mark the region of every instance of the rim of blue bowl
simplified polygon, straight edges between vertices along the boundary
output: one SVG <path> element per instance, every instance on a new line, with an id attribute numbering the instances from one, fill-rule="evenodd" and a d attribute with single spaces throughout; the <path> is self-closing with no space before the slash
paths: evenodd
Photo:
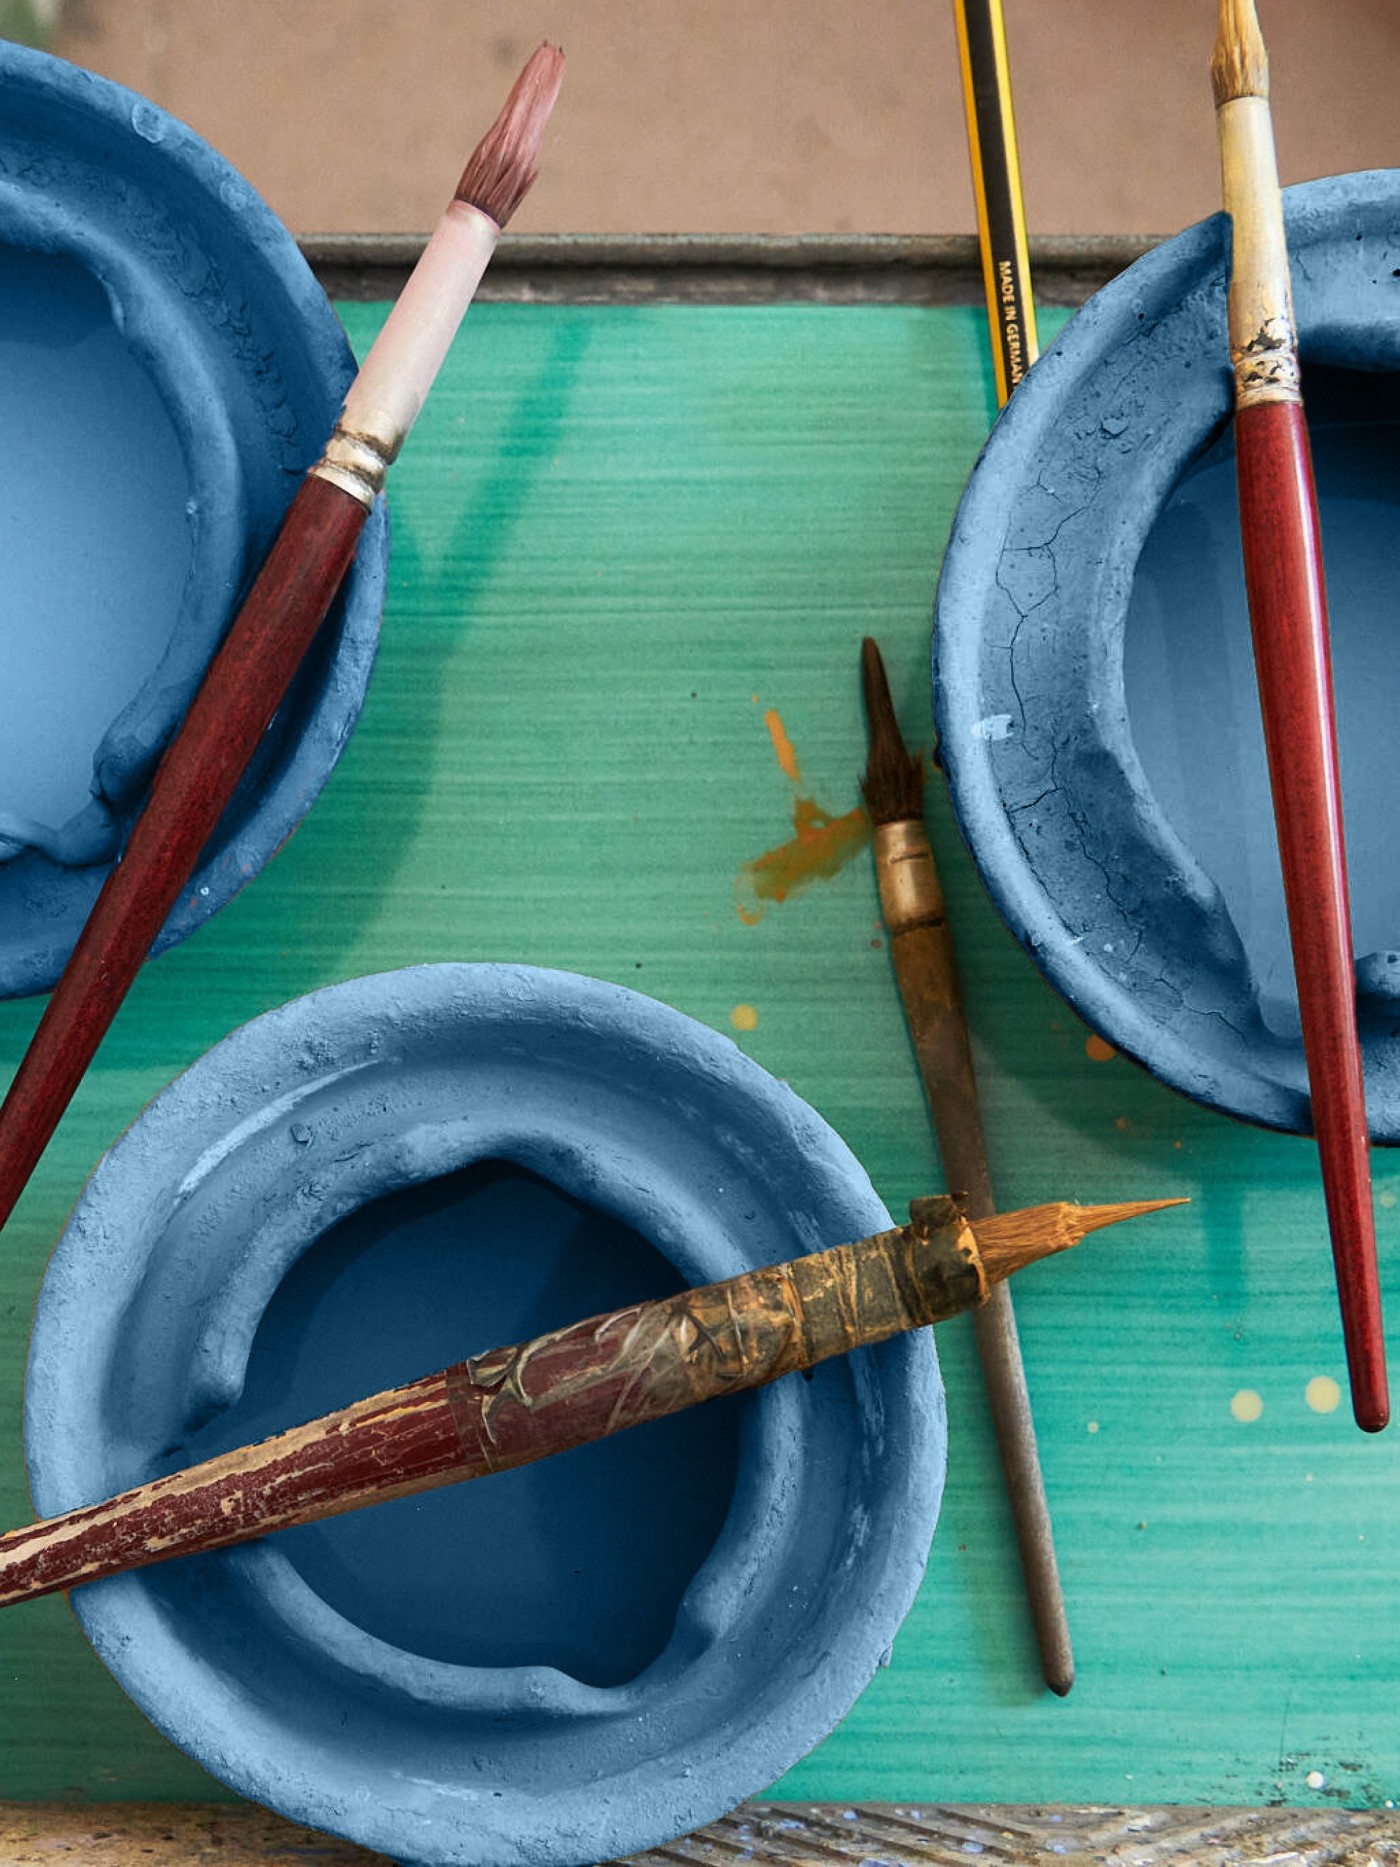
<path id="1" fill-rule="evenodd" d="M 410 1656 L 350 1625 L 313 1594 L 269 1542 L 76 1589 L 71 1603 L 94 1647 L 148 1718 L 227 1784 L 294 1817 L 406 1860 L 476 1867 L 593 1861 L 667 1842 L 764 1789 L 843 1718 L 885 1657 L 921 1582 L 944 1481 L 946 1411 L 930 1332 L 925 1329 L 749 1397 L 734 1501 L 721 1536 L 687 1589 L 666 1651 L 625 1686 L 589 1687 L 547 1667 L 475 1668 Z M 159 1096 L 98 1166 L 54 1254 L 38 1301 L 26 1389 L 26 1451 L 36 1511 L 51 1515 L 133 1479 L 123 1411 L 137 1307 L 178 1256 L 180 1299 L 204 1349 L 153 1363 L 147 1334 L 140 1380 L 171 1388 L 172 1419 L 236 1396 L 258 1318 L 290 1263 L 346 1209 L 484 1158 L 511 1160 L 634 1227 L 694 1283 L 882 1228 L 890 1219 L 853 1154 L 815 1111 L 717 1032 L 628 988 L 525 966 L 438 964 L 348 981 L 267 1013 L 227 1037 Z M 518 1740 L 527 1718 L 557 1777 L 492 1775 L 491 1730 Z M 318 1183 L 316 1201 L 258 1201 L 259 1174 L 286 1157 Z M 202 1183 L 236 1221 L 199 1229 L 198 1253 L 164 1238 L 172 1214 L 198 1211 Z M 364 1148 L 345 1145 L 360 1120 L 378 1122 L 395 1083 L 413 1117 Z M 258 1646 L 252 1686 L 230 1655 L 268 1616 L 286 1633 L 281 1647 Z M 621 1728 L 627 1735 L 601 1781 L 581 1747 Z M 331 1690 L 351 1706 L 374 1756 L 349 1749 Z M 448 1764 L 399 1770 L 401 1740 Z M 338 1112 L 318 1156 L 328 1096 Z M 298 1147 L 284 1138 L 299 1111 Z"/>
<path id="2" fill-rule="evenodd" d="M 1090 299 L 1033 367 L 995 424 L 959 503 L 939 582 L 931 660 L 935 716 L 955 814 L 985 886 L 1007 924 L 1051 984 L 1095 1030 L 1184 1095 L 1258 1125 L 1305 1133 L 1311 1127 L 1301 1044 L 1273 1034 L 1241 1001 L 1242 950 L 1214 885 L 1164 817 L 1136 756 L 1124 708 L 1121 655 L 1134 569 L 1150 529 L 1183 473 L 1225 425 L 1232 407 L 1225 314 L 1228 219 L 1218 214 L 1156 247 Z M 1303 358 L 1367 369 L 1400 369 L 1400 323 L 1381 314 L 1395 285 L 1375 272 L 1375 241 L 1395 254 L 1400 169 L 1324 177 L 1283 191 Z M 1400 1140 L 1400 1081 L 1376 1039 L 1367 1050 L 1368 1100 L 1375 1140 Z M 1120 412 L 1146 381 L 1171 412 L 1135 439 Z M 1053 835 L 1028 814 L 1048 790 L 1066 816 Z M 1031 751 L 1014 743 L 1029 722 Z"/>
<path id="3" fill-rule="evenodd" d="M 0 90 L 9 105 L 9 135 L 43 145 L 44 186 L 0 171 L 0 239 L 29 251 L 70 255 L 94 275 L 113 305 L 130 348 L 150 374 L 175 427 L 198 512 L 184 601 L 159 667 L 107 733 L 97 759 L 118 823 L 127 824 L 161 746 L 188 703 L 245 583 L 270 544 L 290 490 L 324 443 L 356 368 L 347 338 L 291 234 L 243 177 L 188 126 L 122 85 L 32 48 L 0 41 Z M 301 821 L 334 767 L 359 716 L 375 656 L 387 578 L 388 520 L 383 500 L 370 518 L 341 597 L 242 787 L 152 950 L 161 952 L 196 930 L 260 870 Z M 57 906 L 0 952 L 0 996 L 24 996 L 54 984 L 111 860 L 61 862 L 30 848 L 0 864 L 0 887 L 44 888 Z"/>

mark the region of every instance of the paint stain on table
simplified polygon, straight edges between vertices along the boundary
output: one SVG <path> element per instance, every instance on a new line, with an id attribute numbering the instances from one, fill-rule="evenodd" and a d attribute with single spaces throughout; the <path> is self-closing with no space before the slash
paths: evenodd
<path id="1" fill-rule="evenodd" d="M 836 816 L 823 808 L 815 799 L 800 792 L 801 770 L 793 743 L 776 708 L 768 708 L 763 716 L 780 770 L 795 789 L 792 805 L 793 836 L 741 866 L 736 879 L 736 910 L 746 925 L 758 924 L 770 903 L 780 903 L 816 881 L 834 877 L 869 840 L 872 828 L 863 805 Z"/>

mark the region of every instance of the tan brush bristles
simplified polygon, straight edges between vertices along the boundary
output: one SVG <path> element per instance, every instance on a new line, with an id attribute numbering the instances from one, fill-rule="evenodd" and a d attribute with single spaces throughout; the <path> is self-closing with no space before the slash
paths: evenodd
<path id="1" fill-rule="evenodd" d="M 1003 1281 L 1020 1268 L 1039 1259 L 1074 1247 L 1087 1233 L 1156 1211 L 1189 1202 L 1184 1197 L 1088 1206 L 1059 1202 L 979 1219 L 971 1226 L 983 1267 L 990 1284 Z"/>
<path id="2" fill-rule="evenodd" d="M 1253 0 L 1220 0 L 1218 34 L 1211 63 L 1211 75 L 1216 107 L 1243 97 L 1252 96 L 1267 99 L 1269 95 L 1268 59 Z"/>

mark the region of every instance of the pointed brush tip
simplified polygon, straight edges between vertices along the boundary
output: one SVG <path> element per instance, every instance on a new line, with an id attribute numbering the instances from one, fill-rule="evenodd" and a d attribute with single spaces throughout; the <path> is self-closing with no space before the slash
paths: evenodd
<path id="1" fill-rule="evenodd" d="M 861 666 L 862 686 L 867 714 L 874 726 L 877 715 L 892 714 L 892 704 L 886 668 L 877 642 L 867 635 L 861 642 Z"/>
<path id="2" fill-rule="evenodd" d="M 563 81 L 565 61 L 561 48 L 547 40 L 540 44 L 522 69 L 496 119 L 469 158 L 455 192 L 456 199 L 479 209 L 503 229 L 535 180 L 543 136 Z"/>
<path id="3" fill-rule="evenodd" d="M 1157 1211 L 1190 1203 L 1189 1197 L 1179 1196 L 1163 1199 L 1121 1202 L 1089 1206 L 1078 1206 L 1073 1209 L 1073 1224 L 1081 1235 Z"/>
<path id="4" fill-rule="evenodd" d="M 897 721 L 886 669 L 879 648 L 873 638 L 865 637 L 862 642 L 861 661 L 862 689 L 872 750 L 903 754 L 907 751 Z"/>
<path id="5" fill-rule="evenodd" d="M 898 723 L 883 659 L 873 637 L 863 638 L 861 654 L 862 687 L 868 730 L 868 759 L 861 786 L 870 815 L 876 826 L 921 817 L 924 779 L 921 760 L 909 753 Z"/>

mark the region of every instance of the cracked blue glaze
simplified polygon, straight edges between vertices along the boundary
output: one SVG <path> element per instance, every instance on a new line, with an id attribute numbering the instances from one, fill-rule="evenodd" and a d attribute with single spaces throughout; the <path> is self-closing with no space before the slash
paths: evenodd
<path id="1" fill-rule="evenodd" d="M 1087 304 L 1034 369 L 997 424 L 959 507 L 939 587 L 934 650 L 935 711 L 955 809 L 993 899 L 1050 980 L 1095 1029 L 1182 1092 L 1255 1122 L 1304 1132 L 1310 1117 L 1239 559 L 1225 309 L 1227 221 L 1218 215 L 1151 252 Z M 1369 1110 L 1374 1138 L 1400 1141 L 1400 872 L 1393 859 L 1391 772 L 1400 675 L 1391 627 L 1400 563 L 1400 172 L 1335 177 L 1285 191 L 1288 231 L 1331 602 L 1340 745 Z"/>
<path id="2" fill-rule="evenodd" d="M 0 617 L 0 996 L 40 991 L 53 984 L 135 813 L 156 760 L 272 537 L 297 477 L 320 450 L 354 368 L 338 323 L 284 228 L 220 157 L 172 117 L 110 82 L 24 47 L 0 44 L 0 406 L 13 464 L 0 505 L 6 567 Z M 314 798 L 354 723 L 373 661 L 388 535 L 382 511 L 373 517 L 342 601 L 157 946 L 171 945 L 223 905 L 289 834 Z"/>
<path id="3" fill-rule="evenodd" d="M 238 1791 L 409 1863 L 591 1863 L 667 1842 L 765 1788 L 842 1718 L 882 1660 L 920 1582 L 941 1493 L 947 1423 L 928 1330 L 535 1467 L 80 1589 L 71 1599 L 87 1634 L 124 1688 L 162 1730 Z M 494 1345 L 652 1293 L 713 1279 L 884 1227 L 889 1218 L 855 1159 L 814 1112 L 720 1036 L 640 994 L 570 975 L 488 965 L 421 967 L 338 985 L 258 1019 L 227 1039 L 158 1098 L 98 1167 L 55 1253 L 39 1297 L 26 1392 L 26 1449 L 36 1510 L 48 1515 Z"/>

